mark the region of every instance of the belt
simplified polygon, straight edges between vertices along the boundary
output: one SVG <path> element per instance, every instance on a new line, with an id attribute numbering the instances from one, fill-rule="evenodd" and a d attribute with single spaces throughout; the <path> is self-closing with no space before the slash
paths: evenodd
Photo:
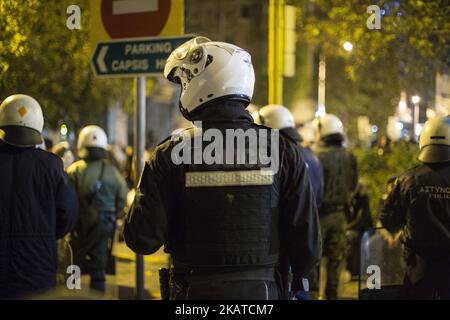
<path id="1" fill-rule="evenodd" d="M 215 271 L 207 272 L 202 271 L 191 268 L 187 271 L 184 267 L 182 271 L 174 267 L 173 274 L 183 274 L 190 281 L 198 283 L 208 282 L 215 281 L 245 281 L 245 280 L 249 281 L 253 280 L 260 281 L 275 281 L 275 267 L 266 267 L 243 270 L 219 270 Z"/>

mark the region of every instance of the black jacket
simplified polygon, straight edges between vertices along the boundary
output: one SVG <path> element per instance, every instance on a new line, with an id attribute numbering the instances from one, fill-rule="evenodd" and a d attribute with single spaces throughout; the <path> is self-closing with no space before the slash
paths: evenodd
<path id="1" fill-rule="evenodd" d="M 425 257 L 429 256 L 434 258 L 445 257 L 450 258 L 450 163 L 432 165 L 422 164 L 411 169 L 402 174 L 396 181 L 393 189 L 388 196 L 381 213 L 380 219 L 384 227 L 393 233 L 403 228 L 405 245 L 415 253 Z"/>
<path id="2" fill-rule="evenodd" d="M 324 176 L 324 188 L 323 199 L 320 210 L 322 216 L 340 209 L 335 208 L 340 207 L 347 206 L 350 202 L 358 184 L 358 167 L 356 157 L 343 146 L 339 135 L 334 138 L 332 134 L 328 139 L 324 139 L 314 150 L 322 165 Z"/>
<path id="3" fill-rule="evenodd" d="M 57 263 L 56 240 L 69 232 L 78 214 L 78 202 L 74 191 L 69 183 L 60 158 L 48 152 L 34 148 L 19 148 L 0 143 L 0 297 L 5 298 L 21 297 L 25 295 L 45 290 L 55 286 Z"/>
<path id="4" fill-rule="evenodd" d="M 186 212 L 191 210 L 186 205 L 182 196 L 185 192 L 185 172 L 192 170 L 196 171 L 202 165 L 175 165 L 171 158 L 172 149 L 180 142 L 168 140 L 159 145 L 155 151 L 151 160 L 146 164 L 142 175 L 136 200 L 125 224 L 124 234 L 127 245 L 136 252 L 142 254 L 150 254 L 155 252 L 164 244 L 165 251 L 173 255 L 175 260 L 182 250 L 186 232 L 182 229 L 186 222 Z M 275 194 L 272 201 L 275 207 L 272 232 L 265 234 L 266 239 L 275 233 L 278 237 L 272 243 L 277 243 L 277 248 L 270 248 L 280 252 L 287 252 L 295 275 L 299 278 L 307 274 L 321 256 L 321 240 L 317 210 L 306 167 L 298 148 L 285 137 L 280 134 L 279 143 L 280 167 L 274 178 L 273 186 Z M 203 129 L 215 128 L 223 132 L 227 129 L 257 129 L 261 127 L 254 124 L 251 117 L 241 104 L 236 102 L 228 102 L 206 108 L 202 113 Z M 250 186 L 241 186 L 239 191 L 227 199 L 223 199 L 216 193 L 210 193 L 214 197 L 200 197 L 192 204 L 198 208 L 206 208 L 212 217 L 235 198 L 236 202 L 247 193 L 253 192 Z M 222 171 L 231 170 L 229 165 L 212 165 L 208 167 L 203 164 L 202 171 Z M 205 222 L 197 238 L 201 241 L 203 236 L 207 239 L 212 236 L 209 231 L 212 225 Z M 226 213 L 232 214 L 238 211 L 247 214 L 245 206 L 238 206 Z M 239 215 L 236 215 L 236 228 L 247 227 L 239 225 Z M 263 203 L 266 195 L 261 194 L 261 203 Z M 254 200 L 254 196 L 248 198 L 249 204 Z M 193 193 L 201 192 L 201 188 L 197 188 Z M 230 196 L 224 192 L 223 198 Z M 231 169 L 235 168 L 232 164 Z"/>
<path id="5" fill-rule="evenodd" d="M 300 148 L 300 152 L 306 164 L 308 171 L 309 176 L 314 193 L 316 201 L 317 207 L 319 208 L 322 201 L 324 189 L 324 177 L 322 165 L 319 159 L 315 156 L 313 152 L 309 147 L 305 147 L 301 145 L 302 138 L 298 132 L 294 128 L 288 127 L 290 128 L 281 129 L 280 132 L 284 134 L 294 142 Z"/>

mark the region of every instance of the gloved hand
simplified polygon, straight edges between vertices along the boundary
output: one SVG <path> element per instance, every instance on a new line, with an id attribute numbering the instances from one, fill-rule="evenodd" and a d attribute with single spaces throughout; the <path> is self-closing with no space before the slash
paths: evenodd
<path id="1" fill-rule="evenodd" d="M 310 297 L 309 292 L 305 291 L 301 291 L 303 290 L 299 291 L 295 293 L 293 299 L 291 300 L 310 300 Z"/>
<path id="2" fill-rule="evenodd" d="M 309 282 L 307 278 L 302 278 L 301 281 L 300 288 L 298 288 L 293 297 L 293 300 L 310 300 L 309 289 Z"/>

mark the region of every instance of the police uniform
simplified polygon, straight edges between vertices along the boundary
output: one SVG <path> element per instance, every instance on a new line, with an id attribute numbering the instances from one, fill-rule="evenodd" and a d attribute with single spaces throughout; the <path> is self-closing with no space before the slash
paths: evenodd
<path id="1" fill-rule="evenodd" d="M 33 295 L 47 291 L 56 286 L 57 259 L 57 239 L 63 238 L 72 228 L 77 218 L 78 206 L 76 195 L 64 171 L 62 160 L 58 156 L 35 147 L 42 142 L 41 132 L 43 128 L 44 118 L 39 103 L 30 96 L 18 94 L 6 98 L 0 106 L 0 275 L 0 299 L 29 298 Z"/>
<path id="2" fill-rule="evenodd" d="M 298 132 L 294 128 L 290 127 L 279 130 L 280 132 L 286 136 L 294 142 L 299 148 L 302 156 L 306 164 L 308 173 L 313 190 L 314 195 L 316 200 L 317 207 L 319 207 L 322 201 L 323 195 L 324 181 L 322 164 L 318 158 L 310 148 L 301 146 L 302 138 Z"/>
<path id="3" fill-rule="evenodd" d="M 419 141 L 420 150 L 417 158 L 422 164 L 411 169 L 402 174 L 396 181 L 386 200 L 380 216 L 381 223 L 392 233 L 402 230 L 402 236 L 405 249 L 405 260 L 407 268 L 404 284 L 404 298 L 415 299 L 450 299 L 450 138 L 450 116 L 436 116 L 426 122 L 420 134 Z"/>
<path id="4" fill-rule="evenodd" d="M 322 163 L 309 147 L 304 147 L 301 145 L 302 137 L 293 127 L 288 127 L 280 130 L 280 133 L 284 134 L 288 138 L 297 145 L 304 160 L 306 165 L 309 178 L 311 183 L 317 206 L 319 209 L 323 198 L 324 182 Z M 308 289 L 308 299 L 300 299 L 305 300 L 311 299 L 315 300 L 318 298 L 319 286 L 320 286 L 319 282 L 318 267 L 319 264 L 307 275 L 309 291 Z"/>
<path id="5" fill-rule="evenodd" d="M 89 273 L 91 278 L 90 287 L 100 292 L 105 292 L 105 272 L 112 247 L 109 243 L 115 229 L 116 219 L 121 213 L 126 204 L 126 200 L 128 189 L 125 181 L 116 168 L 105 159 L 107 138 L 102 128 L 95 126 L 87 126 L 81 130 L 78 139 L 78 152 L 82 159 L 72 164 L 67 170 L 69 176 L 78 193 L 80 204 L 80 216 L 71 242 L 74 253 L 74 261 L 80 265 L 83 273 Z"/>
<path id="6" fill-rule="evenodd" d="M 127 245 L 136 252 L 142 254 L 152 254 L 164 245 L 165 251 L 173 256 L 172 285 L 171 299 L 279 299 L 281 290 L 278 269 L 282 255 L 288 257 L 294 274 L 294 290 L 299 287 L 301 280 L 319 259 L 321 245 L 317 211 L 305 164 L 297 147 L 280 134 L 279 143 L 280 168 L 272 177 L 262 174 L 263 165 L 215 164 L 174 164 L 171 157 L 172 150 L 182 141 L 167 140 L 158 146 L 151 159 L 145 166 L 139 185 L 138 195 L 125 224 L 124 235 Z M 236 101 L 224 101 L 211 104 L 202 110 L 203 130 L 217 129 L 225 136 L 226 129 L 255 129 L 258 133 L 262 127 L 254 124 L 243 103 Z M 270 140 L 266 144 L 270 149 Z"/>
<path id="7" fill-rule="evenodd" d="M 339 269 L 341 264 L 345 257 L 346 243 L 345 230 L 346 232 L 346 210 L 352 195 L 357 185 L 358 175 L 356 158 L 342 146 L 341 140 L 339 138 L 336 143 L 322 142 L 317 149 L 316 153 L 323 166 L 324 174 L 324 197 L 319 211 L 322 234 L 324 244 L 323 251 L 323 256 L 328 258 L 327 271 L 327 283 L 325 292 L 327 299 L 336 299 L 339 279 Z"/>
<path id="8" fill-rule="evenodd" d="M 433 298 L 450 299 L 450 162 L 434 164 L 421 164 L 407 171 L 400 176 L 395 183 L 394 188 L 387 198 L 380 216 L 383 226 L 392 232 L 403 230 L 403 240 L 405 247 L 405 259 L 407 266 L 407 272 L 405 280 L 405 298 L 418 299 L 429 299 Z"/>

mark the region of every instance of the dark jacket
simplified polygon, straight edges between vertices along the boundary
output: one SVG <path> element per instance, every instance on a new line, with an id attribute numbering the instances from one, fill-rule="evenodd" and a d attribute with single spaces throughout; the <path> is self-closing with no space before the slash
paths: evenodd
<path id="1" fill-rule="evenodd" d="M 182 140 L 176 141 L 168 140 L 160 144 L 155 151 L 151 160 L 146 164 L 142 175 L 136 200 L 125 224 L 124 234 L 127 245 L 136 252 L 142 254 L 152 254 L 164 245 L 165 251 L 171 254 L 176 262 L 187 250 L 185 243 L 195 238 L 197 246 L 206 245 L 210 251 L 204 252 L 204 256 L 198 256 L 198 260 L 207 260 L 209 256 L 216 257 L 213 246 L 220 250 L 220 241 L 225 241 L 227 256 L 223 259 L 237 270 L 247 264 L 258 266 L 265 260 L 260 257 L 238 257 L 233 261 L 228 258 L 233 251 L 251 247 L 248 242 L 269 243 L 260 255 L 271 254 L 276 255 L 285 251 L 289 257 L 293 271 L 297 279 L 307 274 L 321 256 L 321 242 L 317 210 L 306 167 L 298 148 L 280 134 L 279 143 L 279 151 L 280 167 L 267 191 L 264 186 L 239 186 L 202 188 L 186 188 L 187 172 L 213 171 L 212 181 L 221 172 L 227 171 L 256 169 L 237 165 L 175 165 L 171 158 L 172 151 Z M 205 108 L 202 113 L 203 129 L 214 128 L 223 132 L 227 129 L 258 129 L 263 128 L 253 123 L 252 119 L 239 102 L 225 102 Z M 267 209 L 266 205 L 271 206 L 270 227 L 259 239 L 250 238 L 249 233 L 257 234 L 259 226 L 263 228 L 268 221 L 252 221 L 247 213 L 252 212 L 258 216 Z M 199 232 L 193 235 L 183 228 L 194 219 L 199 225 L 193 225 Z M 223 235 L 223 229 L 213 222 L 218 221 L 230 232 Z M 203 178 L 201 172 L 197 182 L 201 183 L 208 180 L 206 173 Z M 213 229 L 217 235 L 216 243 L 212 241 L 214 236 Z M 239 222 L 246 217 L 247 221 L 244 225 Z M 230 237 L 236 237 L 235 242 L 230 241 Z M 234 229 L 229 227 L 234 223 Z M 201 215 L 205 219 L 198 219 Z"/>
<path id="2" fill-rule="evenodd" d="M 37 148 L 19 148 L 0 143 L 0 298 L 14 298 L 41 291 L 54 287 L 56 283 L 56 277 L 57 261 L 56 240 L 62 237 L 70 231 L 76 219 L 78 211 L 78 204 L 76 196 L 63 169 L 63 165 L 61 159 L 55 155 Z"/>
<path id="3" fill-rule="evenodd" d="M 324 183 L 323 170 L 322 165 L 319 159 L 315 156 L 313 152 L 309 147 L 305 147 L 301 146 L 302 137 L 299 134 L 294 128 L 286 128 L 279 130 L 284 134 L 291 139 L 294 143 L 298 145 L 300 149 L 300 152 L 307 166 L 307 169 L 315 197 L 317 206 L 319 209 L 323 197 Z"/>
<path id="4" fill-rule="evenodd" d="M 95 185 L 98 181 L 101 181 L 102 186 L 96 195 L 94 203 L 96 208 L 100 211 L 115 211 L 120 217 L 126 204 L 126 200 L 128 189 L 125 180 L 114 166 L 109 161 L 101 159 L 98 159 L 89 161 L 82 159 L 74 163 L 67 168 L 67 173 L 79 196 L 85 198 L 93 192 Z M 102 164 L 103 160 L 103 172 L 101 172 Z"/>
<path id="5" fill-rule="evenodd" d="M 402 174 L 396 181 L 393 189 L 388 196 L 380 215 L 381 223 L 391 232 L 396 232 L 403 228 L 405 245 L 415 253 L 424 257 L 450 259 L 450 163 L 432 165 L 422 164 L 411 169 Z"/>
<path id="6" fill-rule="evenodd" d="M 345 210 L 344 208 L 349 205 L 357 186 L 358 180 L 358 170 L 356 157 L 343 146 L 341 141 L 332 141 L 324 140 L 314 150 L 320 161 L 323 167 L 324 179 L 324 191 L 320 211 L 321 215 L 327 214 L 331 212 Z"/>

